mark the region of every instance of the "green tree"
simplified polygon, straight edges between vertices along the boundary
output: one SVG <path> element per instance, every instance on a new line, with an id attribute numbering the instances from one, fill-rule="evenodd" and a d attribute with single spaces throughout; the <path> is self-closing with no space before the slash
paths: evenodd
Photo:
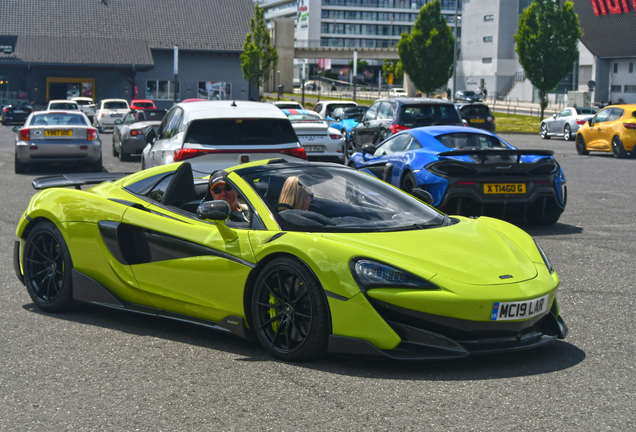
<path id="1" fill-rule="evenodd" d="M 543 118 L 544 110 L 547 105 L 546 92 L 554 87 L 572 70 L 573 64 L 577 59 L 578 53 L 578 41 L 582 36 L 577 14 L 573 11 L 573 3 L 569 1 L 564 2 L 552 0 L 535 0 L 520 16 L 518 30 L 515 35 L 516 47 L 520 63 L 524 70 L 527 77 L 533 85 L 539 89 L 541 104 L 541 118 Z"/>
<path id="2" fill-rule="evenodd" d="M 384 60 L 382 71 L 382 75 L 387 83 L 390 75 L 393 74 L 394 78 L 394 82 L 402 82 L 404 74 L 403 67 L 401 60 Z"/>
<path id="3" fill-rule="evenodd" d="M 403 33 L 397 49 L 405 71 L 418 89 L 425 93 L 429 93 L 440 87 L 444 86 L 452 75 L 454 38 L 445 18 L 441 14 L 440 0 L 435 0 L 422 8 L 410 34 Z"/>
<path id="4" fill-rule="evenodd" d="M 244 52 L 240 55 L 243 77 L 252 85 L 259 89 L 270 76 L 271 73 L 275 68 L 278 61 L 278 54 L 276 49 L 272 45 L 269 32 L 266 26 L 263 16 L 264 12 L 259 6 L 255 6 L 255 16 L 250 20 L 250 31 L 246 36 L 244 47 Z"/>

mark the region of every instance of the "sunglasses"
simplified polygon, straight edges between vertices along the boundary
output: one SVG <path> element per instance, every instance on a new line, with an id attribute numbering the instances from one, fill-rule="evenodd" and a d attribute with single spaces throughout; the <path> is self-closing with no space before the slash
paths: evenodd
<path id="1" fill-rule="evenodd" d="M 227 184 L 223 186 L 218 186 L 212 189 L 211 190 L 212 193 L 217 195 L 222 193 L 223 190 L 227 191 L 231 191 L 233 187 Z"/>

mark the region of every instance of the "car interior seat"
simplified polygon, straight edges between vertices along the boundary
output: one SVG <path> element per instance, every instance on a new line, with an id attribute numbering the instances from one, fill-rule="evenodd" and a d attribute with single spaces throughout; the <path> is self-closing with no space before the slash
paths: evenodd
<path id="1" fill-rule="evenodd" d="M 163 196 L 162 201 L 162 205 L 177 207 L 194 213 L 198 204 L 198 195 L 195 188 L 193 174 L 190 162 L 184 162 L 177 170 L 166 190 L 166 192 Z"/>

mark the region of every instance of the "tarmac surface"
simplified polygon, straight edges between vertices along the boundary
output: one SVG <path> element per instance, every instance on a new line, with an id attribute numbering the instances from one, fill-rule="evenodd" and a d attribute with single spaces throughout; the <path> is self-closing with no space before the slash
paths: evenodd
<path id="1" fill-rule="evenodd" d="M 13 271 L 12 251 L 17 223 L 34 191 L 29 184 L 35 176 L 82 170 L 66 166 L 18 175 L 13 173 L 14 134 L 8 126 L 0 127 L 0 180 L 4 195 L 0 213 L 0 414 L 0 431 L 50 431 L 141 430 L 166 431 L 323 430 L 346 431 L 422 430 L 437 431 L 534 430 L 557 431 L 606 430 L 628 431 L 636 429 L 635 367 L 636 347 L 635 295 L 636 267 L 633 263 L 636 252 L 636 159 L 615 159 L 609 154 L 576 155 L 573 143 L 527 135 L 504 135 L 505 140 L 521 148 L 551 149 L 566 173 L 568 194 L 568 205 L 558 224 L 547 227 L 523 226 L 544 248 L 561 278 L 559 301 L 562 315 L 571 330 L 567 339 L 536 350 L 434 362 L 400 362 L 331 357 L 308 363 L 285 363 L 269 357 L 259 345 L 192 325 L 89 306 L 67 314 L 46 314 L 35 307 Z M 122 163 L 110 155 L 111 134 L 104 134 L 104 166 L 109 172 L 140 170 L 139 159 Z"/>

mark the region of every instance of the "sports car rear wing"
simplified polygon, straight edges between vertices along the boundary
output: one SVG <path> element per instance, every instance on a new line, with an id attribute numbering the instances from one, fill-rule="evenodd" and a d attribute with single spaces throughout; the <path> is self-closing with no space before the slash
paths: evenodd
<path id="1" fill-rule="evenodd" d="M 504 150 L 486 149 L 472 149 L 470 150 L 458 150 L 443 152 L 438 154 L 438 157 L 476 156 L 481 158 L 481 163 L 483 163 L 488 156 L 501 156 L 505 157 L 526 155 L 543 156 L 553 156 L 554 152 L 550 150 L 532 150 L 508 149 Z M 521 158 L 517 158 L 517 163 L 520 163 Z"/>
<path id="2" fill-rule="evenodd" d="M 109 181 L 115 181 L 128 175 L 131 173 L 78 173 L 76 174 L 64 174 L 48 176 L 38 177 L 32 180 L 32 185 L 34 189 L 39 190 L 55 187 L 74 187 L 81 190 L 81 186 L 90 185 L 94 185 Z"/>

